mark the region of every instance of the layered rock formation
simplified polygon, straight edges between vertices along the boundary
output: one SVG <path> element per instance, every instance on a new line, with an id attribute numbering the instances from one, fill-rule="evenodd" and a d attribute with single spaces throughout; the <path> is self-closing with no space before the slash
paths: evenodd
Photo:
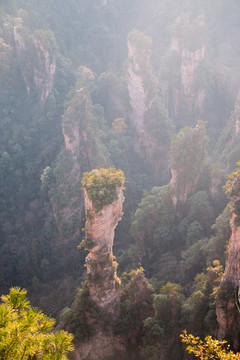
<path id="1" fill-rule="evenodd" d="M 231 174 L 225 186 L 225 191 L 233 203 L 233 211 L 231 225 L 232 234 L 230 238 L 227 253 L 226 265 L 223 277 L 221 283 L 221 292 L 216 305 L 216 314 L 219 327 L 218 334 L 219 338 L 223 339 L 231 334 L 231 338 L 233 339 L 233 343 L 236 350 L 240 350 L 239 331 L 240 311 L 239 300 L 240 296 L 239 292 L 240 278 L 240 169 Z"/>
<path id="2" fill-rule="evenodd" d="M 15 26 L 13 30 L 16 54 L 18 58 L 22 74 L 28 93 L 34 90 L 38 90 L 41 104 L 43 107 L 48 97 L 54 86 L 54 81 L 56 66 L 56 45 L 54 37 L 51 31 L 39 30 L 28 38 L 22 34 L 21 28 Z M 31 53 L 35 60 L 34 62 L 31 56 L 31 62 L 28 53 Z"/>
<path id="3" fill-rule="evenodd" d="M 99 170 L 94 170 L 90 173 L 85 174 L 83 180 L 83 186 L 84 194 L 86 219 L 84 247 L 89 253 L 86 258 L 87 275 L 86 286 L 88 290 L 88 300 L 102 312 L 102 319 L 95 324 L 95 333 L 89 340 L 83 343 L 76 351 L 76 360 L 80 354 L 80 359 L 104 359 L 109 356 L 113 356 L 115 351 L 121 352 L 125 350 L 125 344 L 122 337 L 114 335 L 110 320 L 112 317 L 117 318 L 120 312 L 120 297 L 121 293 L 120 282 L 116 273 L 116 263 L 113 259 L 112 249 L 115 229 L 122 216 L 122 205 L 124 200 L 123 189 L 124 176 L 122 172 L 115 169 L 103 169 Z M 88 323 L 91 324 L 91 311 L 85 314 Z M 110 189 L 111 194 L 107 191 Z"/>
<path id="4" fill-rule="evenodd" d="M 105 311 L 109 313 L 114 313 L 116 317 L 119 311 L 120 297 L 120 281 L 116 274 L 116 263 L 114 263 L 112 249 L 115 229 L 122 216 L 122 205 L 124 200 L 122 187 L 117 188 L 117 200 L 111 204 L 104 206 L 102 210 L 97 212 L 93 205 L 93 201 L 89 199 L 86 188 L 84 191 L 84 196 L 86 220 L 85 231 L 86 236 L 85 249 L 89 251 L 86 261 L 89 294 L 92 301 Z"/>
<path id="5" fill-rule="evenodd" d="M 238 225 L 237 224 L 236 220 L 238 219 L 237 215 L 233 212 L 231 224 L 232 233 L 231 237 L 229 241 L 228 249 L 227 251 L 228 253 L 226 261 L 226 265 L 224 275 L 222 281 L 225 282 L 227 281 L 233 283 L 234 287 L 238 287 L 240 282 L 240 226 Z M 240 198 L 239 196 L 239 200 L 240 202 Z"/>
<path id="6" fill-rule="evenodd" d="M 86 131 L 82 130 L 80 122 L 76 120 L 81 111 L 85 116 L 86 110 L 87 93 L 80 90 L 76 92 L 77 111 L 73 103 L 67 107 L 63 118 L 62 127 L 65 143 L 65 150 L 59 160 L 56 170 L 57 188 L 56 186 L 57 195 L 52 200 L 53 213 L 60 236 L 63 240 L 69 241 L 70 237 L 75 238 L 80 237 L 81 221 L 83 214 L 83 207 L 84 205 L 82 193 L 76 190 L 81 188 L 81 180 L 83 168 L 89 166 L 89 155 L 87 144 L 87 136 Z M 77 159 L 81 156 L 81 162 Z"/>
<path id="7" fill-rule="evenodd" d="M 129 115 L 133 138 L 134 138 L 135 151 L 139 152 L 151 164 L 155 178 L 155 184 L 167 179 L 167 162 L 168 164 L 167 152 L 170 141 L 171 131 L 171 126 L 169 121 L 167 112 L 162 103 L 161 99 L 158 94 L 158 82 L 152 73 L 150 67 L 151 45 L 151 39 L 136 30 L 132 30 L 129 34 L 128 39 L 128 73 L 127 78 L 130 107 Z"/>
<path id="8" fill-rule="evenodd" d="M 229 243 L 227 254 L 226 266 L 224 274 L 222 280 L 221 284 L 221 288 L 222 296 L 217 300 L 216 307 L 216 313 L 218 325 L 218 338 L 223 339 L 231 335 L 235 349 L 240 350 L 239 331 L 238 325 L 240 320 L 239 294 L 240 274 L 240 226 L 236 226 L 234 223 L 237 215 L 233 214 L 231 223 L 232 233 Z"/>
<path id="9" fill-rule="evenodd" d="M 62 130 L 65 142 L 65 149 L 60 156 L 55 170 L 56 180 L 56 185 L 52 199 L 53 213 L 55 218 L 59 233 L 63 241 L 78 238 L 80 233 L 84 202 L 82 192 L 78 190 L 81 188 L 81 179 L 84 171 L 90 170 L 96 166 L 100 167 L 106 165 L 108 160 L 108 153 L 100 138 L 97 122 L 92 110 L 87 88 L 76 87 L 69 101 L 66 106 L 62 122 Z"/>
<path id="10" fill-rule="evenodd" d="M 201 67 L 203 66 L 206 55 L 206 28 L 204 17 L 200 15 L 198 18 L 191 22 L 187 16 L 183 15 L 177 19 L 174 31 L 171 40 L 167 61 L 166 66 L 172 66 L 171 72 L 168 76 L 163 85 L 163 90 L 165 103 L 169 111 L 171 118 L 178 120 L 180 126 L 186 125 L 186 120 L 192 117 L 196 117 L 203 113 L 206 95 L 206 90 L 203 84 L 201 76 Z"/>
<path id="11" fill-rule="evenodd" d="M 238 141 L 240 137 L 240 93 L 239 91 L 235 104 L 234 111 L 232 117 L 233 117 L 234 127 L 233 140 Z"/>

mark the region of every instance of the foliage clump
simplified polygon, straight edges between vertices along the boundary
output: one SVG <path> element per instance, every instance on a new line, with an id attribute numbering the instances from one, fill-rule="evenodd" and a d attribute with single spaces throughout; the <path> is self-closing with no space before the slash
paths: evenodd
<path id="1" fill-rule="evenodd" d="M 211 336 L 207 336 L 203 342 L 200 338 L 196 337 L 191 334 L 187 334 L 186 329 L 181 335 L 182 342 L 187 345 L 186 350 L 189 354 L 194 354 L 197 359 L 208 359 L 231 360 L 240 359 L 240 353 L 235 354 L 229 349 L 231 345 L 227 345 L 226 341 L 213 340 Z"/>
<path id="2" fill-rule="evenodd" d="M 58 327 L 63 328 L 70 332 L 74 334 L 74 340 L 77 344 L 83 342 L 88 339 L 95 335 L 96 328 L 96 324 L 99 320 L 101 316 L 101 310 L 90 298 L 89 293 L 89 289 L 86 281 L 82 284 L 82 288 L 77 288 L 77 293 L 74 299 L 73 303 L 70 308 L 66 307 L 61 313 L 60 315 Z"/>
<path id="3" fill-rule="evenodd" d="M 122 187 L 125 181 L 125 177 L 123 171 L 114 168 L 110 168 L 106 169 L 102 168 L 100 170 L 96 169 L 90 172 L 84 172 L 82 180 L 82 185 L 87 191 L 89 199 L 93 201 L 93 204 L 96 210 L 99 211 L 106 205 L 110 204 L 117 200 L 117 188 Z"/>
<path id="4" fill-rule="evenodd" d="M 74 349 L 72 343 L 73 336 L 64 331 L 56 333 L 51 332 L 54 323 L 54 319 L 49 318 L 39 311 L 31 307 L 28 300 L 26 298 L 26 290 L 21 290 L 17 288 L 11 288 L 9 294 L 1 297 L 3 302 L 0 306 L 0 358 L 3 359 L 27 360 L 32 359 L 41 359 L 62 360 L 67 359 L 66 354 Z"/>
<path id="5" fill-rule="evenodd" d="M 197 177 L 202 169 L 206 155 L 207 136 L 206 135 L 205 123 L 200 120 L 195 128 L 187 127 L 180 130 L 178 134 L 175 135 L 172 140 L 170 154 L 171 162 L 171 166 L 173 170 L 177 171 L 178 175 L 178 182 L 182 185 L 192 181 Z"/>
<path id="6" fill-rule="evenodd" d="M 229 198 L 234 200 L 236 197 L 240 197 L 240 169 L 239 169 L 228 175 L 228 180 L 224 186 L 223 189 L 224 189 L 226 194 Z M 240 162 L 237 162 L 237 165 L 240 166 Z"/>
<path id="7" fill-rule="evenodd" d="M 232 210 L 235 214 L 234 222 L 235 226 L 240 226 L 240 169 L 238 169 L 226 177 L 228 177 L 228 179 L 226 183 L 223 187 L 224 190 L 227 196 L 232 200 L 233 204 L 233 206 L 232 207 L 229 203 L 229 209 Z M 240 166 L 240 162 L 237 162 L 237 165 Z"/>

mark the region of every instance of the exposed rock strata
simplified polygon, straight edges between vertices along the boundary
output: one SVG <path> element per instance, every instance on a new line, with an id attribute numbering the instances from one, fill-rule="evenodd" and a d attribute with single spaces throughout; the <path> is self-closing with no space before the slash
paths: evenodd
<path id="1" fill-rule="evenodd" d="M 135 30 L 129 34 L 128 41 L 128 70 L 127 79 L 130 108 L 129 115 L 132 134 L 134 141 L 135 151 L 139 152 L 152 166 L 153 172 L 155 176 L 155 184 L 167 179 L 167 168 L 168 158 L 167 153 L 170 139 L 169 132 L 171 131 L 167 113 L 157 93 L 157 88 L 158 84 L 157 80 L 153 75 L 150 67 L 151 45 L 151 40 L 143 34 Z M 165 131 L 167 135 L 162 135 Z"/>
<path id="2" fill-rule="evenodd" d="M 239 92 L 235 105 L 233 116 L 235 128 L 235 134 L 234 134 L 236 139 L 239 140 L 240 136 L 240 92 Z"/>
<path id="3" fill-rule="evenodd" d="M 75 352 L 75 359 L 85 359 L 98 360 L 113 356 L 115 352 L 120 353 L 125 351 L 126 345 L 124 338 L 113 334 L 113 329 L 109 319 L 114 316 L 114 320 L 119 316 L 120 310 L 120 298 L 121 294 L 120 281 L 117 276 L 116 271 L 116 264 L 113 259 L 112 249 L 115 229 L 122 216 L 122 206 L 124 199 L 122 186 L 116 188 L 117 194 L 117 199 L 113 202 L 104 206 L 99 211 L 95 208 L 92 200 L 90 200 L 87 190 L 84 188 L 85 211 L 86 217 L 85 234 L 86 238 L 85 243 L 85 249 L 89 251 L 85 261 L 87 269 L 87 280 L 86 284 L 89 292 L 89 301 L 99 308 L 102 314 L 102 319 L 95 326 L 95 332 L 93 336 L 78 347 Z M 89 325 L 91 322 L 91 315 L 87 313 L 85 315 Z"/>
<path id="4" fill-rule="evenodd" d="M 81 117 L 86 117 L 87 110 L 88 92 L 82 88 L 81 88 L 76 91 L 76 104 L 78 108 L 76 113 L 75 104 L 70 104 L 66 109 L 63 120 L 62 124 L 62 128 L 65 144 L 66 149 L 70 151 L 72 158 L 76 161 L 79 154 L 83 154 L 85 159 L 89 163 L 91 158 L 91 154 L 87 145 L 87 131 L 83 129 L 83 124 L 79 121 Z"/>
<path id="5" fill-rule="evenodd" d="M 18 27 L 14 27 L 14 31 L 13 31 L 15 46 L 16 54 L 18 58 L 22 74 L 28 93 L 34 90 L 38 90 L 40 93 L 40 100 L 42 107 L 46 102 L 48 96 L 53 89 L 54 85 L 54 80 L 56 68 L 56 57 L 53 50 L 51 55 L 50 50 L 46 48 L 43 41 L 33 35 L 27 41 L 24 37 Z M 34 55 L 35 61 L 31 60 L 29 63 L 28 52 Z"/>
<path id="6" fill-rule="evenodd" d="M 170 76 L 166 79 L 162 86 L 165 104 L 168 109 L 170 116 L 178 121 L 180 126 L 186 125 L 186 119 L 198 116 L 203 113 L 206 95 L 206 90 L 198 80 L 198 71 L 204 63 L 206 56 L 206 39 L 204 39 L 205 27 L 205 22 L 202 16 L 196 19 L 191 23 L 183 14 L 183 18 L 179 17 L 176 22 L 176 27 L 171 39 L 168 57 L 174 60 L 175 67 L 172 71 Z"/>
<path id="7" fill-rule="evenodd" d="M 231 197 L 233 201 L 234 209 L 237 214 L 233 212 L 232 216 L 231 225 L 232 233 L 229 242 L 227 253 L 226 265 L 221 284 L 221 292 L 224 296 L 219 297 L 216 304 L 216 314 L 219 327 L 218 332 L 218 338 L 223 339 L 230 335 L 233 340 L 234 348 L 239 351 L 240 347 L 239 334 L 240 308 L 239 304 L 240 266 L 240 234 L 239 211 L 240 196 L 236 194 L 234 187 L 237 184 L 232 182 L 233 187 Z"/>
<path id="8" fill-rule="evenodd" d="M 226 264 L 224 275 L 222 281 L 225 282 L 227 281 L 232 283 L 235 287 L 238 287 L 240 282 L 240 226 L 235 225 L 236 214 L 233 213 L 232 218 L 231 224 L 232 234 L 229 243 L 227 251 L 227 255 Z"/>
<path id="9" fill-rule="evenodd" d="M 187 105 L 192 113 L 196 107 L 203 108 L 204 101 L 205 97 L 205 90 L 201 89 L 195 90 L 195 78 L 196 78 L 195 74 L 197 69 L 204 60 L 206 50 L 206 46 L 202 45 L 201 47 L 193 51 L 188 50 L 183 48 L 181 55 L 181 81 L 183 92 L 184 99 Z"/>
<path id="10" fill-rule="evenodd" d="M 33 38 L 33 43 L 35 47 L 37 53 L 38 65 L 33 69 L 34 73 L 34 78 L 33 76 L 34 84 L 36 89 L 40 89 L 41 93 L 41 103 L 43 107 L 48 97 L 54 86 L 54 78 L 56 67 L 56 60 L 55 56 L 51 56 L 49 52 L 45 47 L 42 41 L 34 37 Z"/>
<path id="11" fill-rule="evenodd" d="M 76 92 L 76 100 L 78 109 L 77 114 L 73 103 L 66 108 L 62 123 L 62 130 L 65 141 L 65 150 L 62 155 L 57 166 L 57 196 L 52 199 L 53 213 L 60 236 L 63 242 L 68 241 L 72 238 L 75 239 L 80 236 L 81 222 L 83 214 L 83 209 L 84 203 L 82 194 L 79 190 L 81 187 L 81 180 L 83 169 L 89 169 L 90 164 L 89 163 L 91 155 L 87 141 L 87 135 L 86 131 L 82 129 L 82 123 L 76 118 L 81 115 L 85 118 L 87 110 L 87 100 L 88 96 L 86 91 L 82 89 Z M 78 160 L 81 156 L 81 161 Z"/>
<path id="12" fill-rule="evenodd" d="M 87 88 L 76 88 L 70 100 L 67 104 L 62 121 L 62 130 L 65 142 L 65 149 L 60 156 L 55 170 L 56 178 L 56 186 L 55 191 L 56 195 L 52 197 L 53 213 L 60 236 L 64 242 L 79 238 L 81 229 L 81 225 L 83 218 L 83 208 L 84 204 L 83 195 L 81 191 L 81 180 L 83 172 L 92 170 L 95 167 L 105 166 L 108 160 L 108 153 L 101 141 L 97 120 L 93 113 Z"/>
<path id="13" fill-rule="evenodd" d="M 85 210 L 86 218 L 86 223 L 85 227 L 86 239 L 91 241 L 92 247 L 86 244 L 85 246 L 89 253 L 86 259 L 87 272 L 88 278 L 87 282 L 91 300 L 99 307 L 108 313 L 114 313 L 115 317 L 119 314 L 120 296 L 120 281 L 117 277 L 116 273 L 116 269 L 114 266 L 112 249 L 115 229 L 122 216 L 122 204 L 124 200 L 122 187 L 117 189 L 117 200 L 110 205 L 106 205 L 98 212 L 97 212 L 88 196 L 86 189 L 84 189 Z"/>

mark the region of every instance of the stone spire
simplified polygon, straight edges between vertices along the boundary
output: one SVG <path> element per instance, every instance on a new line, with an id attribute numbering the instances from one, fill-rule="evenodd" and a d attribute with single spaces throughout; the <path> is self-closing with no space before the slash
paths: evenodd
<path id="1" fill-rule="evenodd" d="M 85 173 L 83 179 L 83 188 L 84 194 L 86 219 L 84 247 L 89 253 L 86 258 L 87 276 L 87 283 L 90 298 L 99 308 L 108 313 L 118 313 L 120 301 L 120 281 L 116 274 L 117 263 L 114 260 L 112 249 L 115 229 L 122 216 L 122 205 L 124 200 L 123 191 L 124 176 L 122 170 L 111 169 L 106 169 L 94 170 L 89 173 Z"/>

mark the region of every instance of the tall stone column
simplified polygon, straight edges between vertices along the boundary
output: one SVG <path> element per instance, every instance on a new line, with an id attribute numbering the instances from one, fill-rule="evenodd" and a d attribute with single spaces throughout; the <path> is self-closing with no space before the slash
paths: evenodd
<path id="1" fill-rule="evenodd" d="M 122 186 L 120 186 L 115 188 L 116 194 L 116 198 L 113 202 L 103 206 L 99 211 L 94 206 L 94 200 L 90 199 L 86 188 L 83 188 L 84 192 L 86 222 L 85 229 L 85 237 L 84 247 L 89 253 L 86 258 L 87 276 L 87 287 L 88 285 L 90 299 L 99 307 L 109 313 L 113 313 L 117 315 L 120 302 L 120 280 L 117 276 L 116 272 L 117 264 L 114 260 L 112 251 L 115 229 L 122 216 L 122 206 L 124 199 Z"/>

